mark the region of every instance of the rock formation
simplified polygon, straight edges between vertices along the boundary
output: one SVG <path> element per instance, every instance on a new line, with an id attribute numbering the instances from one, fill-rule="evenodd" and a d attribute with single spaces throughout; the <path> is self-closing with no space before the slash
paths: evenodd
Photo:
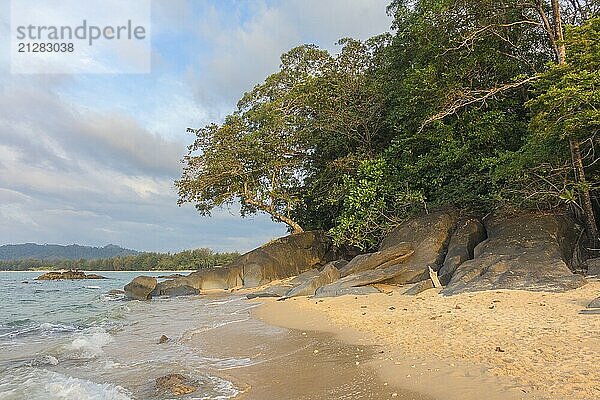
<path id="1" fill-rule="evenodd" d="M 54 271 L 48 272 L 34 279 L 37 280 L 64 280 L 97 279 L 106 279 L 105 277 L 95 274 L 86 274 L 82 271 L 69 270 L 67 271 Z"/>

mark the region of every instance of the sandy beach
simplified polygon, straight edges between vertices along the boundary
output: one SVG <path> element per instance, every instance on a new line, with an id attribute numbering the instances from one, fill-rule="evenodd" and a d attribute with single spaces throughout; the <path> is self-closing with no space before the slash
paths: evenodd
<path id="1" fill-rule="evenodd" d="M 394 398 L 404 389 L 440 399 L 563 399 L 600 400 L 600 375 L 597 370 L 600 359 L 600 317 L 596 315 L 582 315 L 578 312 L 600 293 L 600 281 L 591 279 L 584 287 L 561 294 L 505 290 L 462 294 L 449 297 L 441 296 L 435 288 L 416 296 L 402 295 L 402 288 L 386 287 L 384 293 L 365 296 L 346 296 L 322 299 L 298 298 L 282 301 L 261 300 L 264 304 L 252 313 L 270 324 L 295 329 L 301 332 L 314 331 L 331 333 L 349 345 L 376 346 L 371 358 L 366 364 L 378 374 L 381 383 L 398 389 Z"/>

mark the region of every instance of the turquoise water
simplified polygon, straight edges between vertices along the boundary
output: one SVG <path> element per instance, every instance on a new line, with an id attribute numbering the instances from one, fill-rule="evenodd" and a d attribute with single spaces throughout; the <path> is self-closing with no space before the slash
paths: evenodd
<path id="1" fill-rule="evenodd" d="M 107 280 L 33 281 L 39 272 L 0 272 L 0 400 L 105 399 L 159 399 L 166 398 L 155 390 L 154 382 L 157 377 L 171 373 L 182 373 L 194 379 L 201 389 L 186 399 L 226 399 L 235 397 L 239 392 L 235 385 L 220 373 L 228 369 L 253 364 L 253 360 L 242 357 L 218 358 L 213 355 L 210 348 L 201 348 L 195 335 L 209 334 L 212 329 L 228 324 L 245 324 L 250 320 L 249 311 L 253 306 L 240 296 L 214 297 L 197 296 L 169 299 L 155 299 L 150 302 L 128 301 L 123 296 L 108 293 L 114 289 L 120 289 L 141 272 L 100 272 Z M 172 339 L 167 344 L 157 345 L 158 338 L 163 334 Z M 166 272 L 150 272 L 145 275 L 158 276 Z"/>

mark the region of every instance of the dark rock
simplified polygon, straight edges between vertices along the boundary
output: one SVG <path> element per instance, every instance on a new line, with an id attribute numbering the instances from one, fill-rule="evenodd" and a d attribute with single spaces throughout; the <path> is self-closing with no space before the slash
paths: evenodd
<path id="1" fill-rule="evenodd" d="M 170 374 L 156 379 L 155 387 L 160 393 L 176 396 L 180 396 L 192 393 L 197 390 L 195 383 L 185 376 L 180 374 Z"/>
<path id="2" fill-rule="evenodd" d="M 592 276 L 599 276 L 600 278 L 600 258 L 591 258 L 593 259 L 588 259 L 585 263 L 587 267 L 587 274 L 585 275 Z"/>
<path id="3" fill-rule="evenodd" d="M 339 270 L 341 270 L 349 263 L 347 260 L 343 259 L 338 259 L 340 260 L 333 261 L 325 265 L 323 268 L 326 266 L 331 264 L 332 265 Z"/>
<path id="4" fill-rule="evenodd" d="M 401 242 L 382 250 L 372 253 L 359 255 L 354 258 L 344 267 L 339 271 L 342 277 L 364 271 L 372 270 L 376 268 L 385 268 L 392 265 L 400 264 L 414 253 L 413 247 L 409 243 Z"/>
<path id="5" fill-rule="evenodd" d="M 600 297 L 598 297 L 588 304 L 587 308 L 592 309 L 600 309 Z"/>
<path id="6" fill-rule="evenodd" d="M 157 285 L 157 281 L 155 277 L 142 276 L 138 276 L 129 283 L 125 285 L 124 290 L 127 296 L 132 299 L 141 300 L 147 300 L 151 298 L 151 294 Z"/>
<path id="7" fill-rule="evenodd" d="M 178 278 L 186 276 L 178 273 L 173 273 L 175 274 L 165 275 L 161 275 L 156 278 L 163 279 L 173 279 Z"/>
<path id="8" fill-rule="evenodd" d="M 595 309 L 584 309 L 579 312 L 579 314 L 588 315 L 600 315 L 600 309 L 599 309 L 593 308 Z"/>
<path id="9" fill-rule="evenodd" d="M 201 292 L 197 288 L 193 287 L 190 282 L 186 282 L 184 277 L 183 280 L 169 280 L 158 283 L 155 288 L 151 293 L 151 297 L 162 296 L 175 297 L 180 296 L 197 295 Z"/>
<path id="10" fill-rule="evenodd" d="M 333 287 L 329 285 L 327 285 L 318 289 L 315 294 L 315 298 L 335 297 L 347 295 L 352 295 L 356 296 L 363 295 L 367 295 L 381 292 L 379 290 L 371 286 L 340 288 Z"/>
<path id="11" fill-rule="evenodd" d="M 509 289 L 560 292 L 582 286 L 585 282 L 583 277 L 573 274 L 568 265 L 573 254 L 578 232 L 573 221 L 565 216 L 534 213 L 506 218 L 494 217 L 484 222 L 489 238 L 475 247 L 473 260 L 469 260 L 458 266 L 447 287 L 442 293 L 449 295 L 470 291 Z"/>
<path id="12" fill-rule="evenodd" d="M 317 290 L 323 286 L 331 283 L 340 278 L 340 271 L 335 267 L 333 263 L 328 263 L 325 267 L 318 275 L 310 278 L 303 283 L 295 287 L 285 294 L 284 298 L 288 298 L 300 296 L 313 296 Z"/>
<path id="13" fill-rule="evenodd" d="M 422 281 L 414 285 L 403 293 L 403 294 L 408 295 L 417 295 L 427 290 L 432 289 L 435 287 L 433 282 L 430 278 L 426 280 Z"/>
<path id="14" fill-rule="evenodd" d="M 486 232 L 484 226 L 479 220 L 471 218 L 472 219 L 464 219 L 459 222 L 455 231 L 452 235 L 449 242 L 446 256 L 443 265 L 439 271 L 438 275 L 440 280 L 443 285 L 447 285 L 450 281 L 452 276 L 460 264 L 468 260 L 473 259 L 474 255 L 474 248 L 486 238 Z"/>
<path id="15" fill-rule="evenodd" d="M 168 342 L 170 339 L 165 335 L 161 335 L 161 337 L 159 339 L 158 343 L 161 344 Z"/>
<path id="16" fill-rule="evenodd" d="M 99 275 L 93 274 L 86 274 L 82 271 L 67 270 L 69 271 L 54 271 L 48 272 L 34 279 L 37 280 L 69 280 L 92 279 L 107 279 L 104 277 Z"/>

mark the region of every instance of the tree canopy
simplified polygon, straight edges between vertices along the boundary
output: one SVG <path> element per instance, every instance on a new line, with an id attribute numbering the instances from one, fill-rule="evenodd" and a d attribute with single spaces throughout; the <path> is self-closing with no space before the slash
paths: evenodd
<path id="1" fill-rule="evenodd" d="M 243 215 L 263 210 L 295 232 L 305 229 L 327 229 L 337 242 L 369 249 L 393 226 L 414 213 L 449 204 L 472 213 L 535 208 L 570 207 L 584 220 L 594 216 L 597 177 L 594 148 L 599 124 L 599 1 L 492 1 L 487 0 L 393 0 L 387 10 L 393 17 L 392 31 L 364 41 L 343 38 L 335 55 L 311 45 L 298 46 L 282 56 L 280 69 L 242 97 L 236 110 L 222 122 L 196 130 L 196 139 L 184 161 L 184 174 L 177 184 L 181 202 L 192 202 L 204 215 L 216 207 L 240 203 Z"/>

